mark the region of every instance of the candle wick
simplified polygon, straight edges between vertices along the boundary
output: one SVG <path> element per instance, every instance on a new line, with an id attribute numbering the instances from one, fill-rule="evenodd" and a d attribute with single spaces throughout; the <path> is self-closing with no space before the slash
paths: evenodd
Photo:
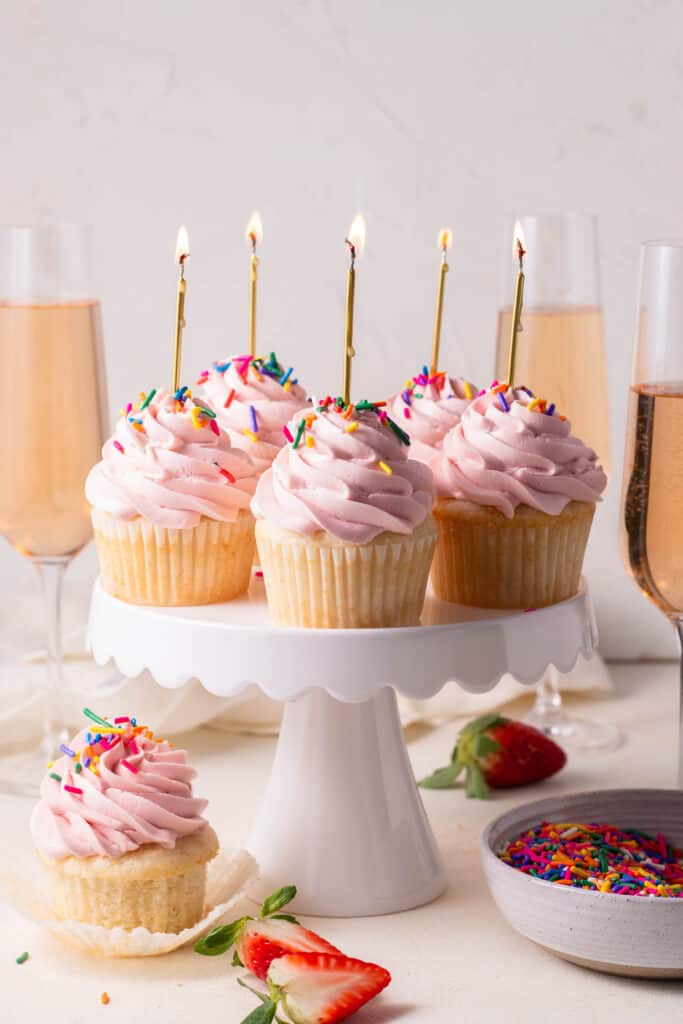
<path id="1" fill-rule="evenodd" d="M 526 251 L 523 247 L 521 241 L 517 238 L 518 259 L 519 263 L 519 267 L 520 273 L 523 269 L 523 259 L 526 254 Z"/>
<path id="2" fill-rule="evenodd" d="M 257 241 L 256 236 L 254 232 L 250 232 L 249 236 L 251 244 L 252 254 L 255 255 L 256 251 Z"/>
<path id="3" fill-rule="evenodd" d="M 355 264 L 356 254 L 356 248 L 354 243 L 347 238 L 346 237 L 345 241 L 350 250 L 351 264 L 351 268 L 353 269 Z"/>

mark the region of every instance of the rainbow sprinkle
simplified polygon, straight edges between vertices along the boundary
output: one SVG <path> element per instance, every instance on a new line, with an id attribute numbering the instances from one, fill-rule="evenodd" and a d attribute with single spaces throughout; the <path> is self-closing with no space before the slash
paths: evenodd
<path id="1" fill-rule="evenodd" d="M 619 895 L 683 898 L 683 852 L 667 842 L 661 832 L 654 836 L 637 829 L 623 829 L 607 824 L 588 824 L 572 822 L 556 823 L 544 822 L 509 843 L 499 854 L 501 860 L 512 867 L 537 879 L 561 885 Z"/>
<path id="2" fill-rule="evenodd" d="M 144 754 L 144 748 L 139 747 L 137 740 L 146 739 L 158 743 L 167 742 L 154 736 L 153 732 L 146 726 L 137 724 L 136 718 L 128 716 L 119 716 L 112 722 L 97 715 L 88 708 L 83 708 L 83 714 L 98 726 L 98 732 L 86 732 L 86 742 L 82 750 L 76 752 L 64 744 L 60 748 L 63 756 L 77 759 L 74 765 L 69 764 L 67 770 L 73 768 L 74 773 L 81 777 L 78 781 L 83 783 L 88 776 L 83 775 L 85 768 L 94 774 L 98 776 L 100 757 L 118 746 L 122 755 L 118 763 L 134 774 L 138 774 L 139 768 L 128 760 L 129 756 Z M 80 796 L 85 792 L 78 786 L 65 784 L 61 774 L 50 770 L 55 762 L 48 763 L 48 777 L 61 784 L 64 791 Z"/>
<path id="3" fill-rule="evenodd" d="M 15 960 L 16 964 L 21 965 L 25 963 L 29 958 L 29 952 L 25 951 L 19 955 Z"/>
<path id="4" fill-rule="evenodd" d="M 367 412 L 372 412 L 377 416 L 381 424 L 390 428 L 404 445 L 410 445 L 410 437 L 387 413 L 385 407 L 387 403 L 383 401 L 379 402 L 361 401 L 354 404 L 345 402 L 343 398 L 328 395 L 324 398 L 319 399 L 314 412 L 300 421 L 296 434 L 291 443 L 294 450 L 299 446 L 304 430 L 310 430 L 319 413 L 339 413 L 342 419 L 349 421 L 352 415 Z M 345 429 L 347 433 L 353 433 L 360 426 L 360 420 L 357 418 L 347 423 Z M 309 434 L 306 438 L 306 444 L 310 447 L 314 447 L 315 441 Z M 386 472 L 392 473 L 388 466 Z"/>

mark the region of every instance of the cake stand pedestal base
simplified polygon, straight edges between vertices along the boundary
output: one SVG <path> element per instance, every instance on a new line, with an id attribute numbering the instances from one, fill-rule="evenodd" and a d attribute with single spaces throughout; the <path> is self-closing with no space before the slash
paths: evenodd
<path id="1" fill-rule="evenodd" d="M 367 701 L 355 703 L 338 702 L 323 690 L 310 690 L 287 704 L 270 779 L 248 846 L 261 868 L 260 890 L 265 894 L 287 884 L 295 884 L 299 892 L 293 909 L 303 914 L 336 917 L 373 916 L 406 910 L 427 903 L 441 894 L 447 885 L 444 868 L 416 786 L 403 737 L 395 692 L 387 686 Z"/>

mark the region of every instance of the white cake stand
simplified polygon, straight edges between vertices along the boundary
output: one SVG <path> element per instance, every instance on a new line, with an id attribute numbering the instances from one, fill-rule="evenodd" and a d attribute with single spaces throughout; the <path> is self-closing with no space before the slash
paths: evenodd
<path id="1" fill-rule="evenodd" d="M 508 671 L 523 683 L 535 683 L 550 663 L 566 673 L 580 654 L 590 655 L 597 636 L 590 602 L 585 586 L 572 600 L 530 613 L 479 611 L 427 599 L 421 627 L 367 630 L 314 630 L 274 627 L 270 621 L 262 582 L 255 579 L 247 597 L 222 605 L 171 609 L 135 606 L 110 597 L 96 582 L 89 626 L 89 645 L 98 664 L 113 659 L 124 674 L 134 677 L 147 668 L 161 686 L 175 689 L 196 677 L 211 694 L 233 696 L 255 683 L 272 699 L 287 702 L 271 776 L 247 846 L 260 864 L 264 889 L 295 883 L 299 891 L 295 908 L 302 913 L 326 916 L 359 916 L 389 913 L 421 905 L 439 896 L 446 886 L 445 872 L 413 776 L 399 721 L 396 691 L 415 699 L 432 697 L 451 679 L 472 692 L 486 692 Z"/>

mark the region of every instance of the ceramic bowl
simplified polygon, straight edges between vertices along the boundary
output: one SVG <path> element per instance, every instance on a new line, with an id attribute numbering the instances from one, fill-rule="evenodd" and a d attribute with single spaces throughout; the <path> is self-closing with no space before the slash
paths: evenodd
<path id="1" fill-rule="evenodd" d="M 683 899 L 634 897 L 561 886 L 529 876 L 502 862 L 496 854 L 511 840 L 545 820 L 608 823 L 624 828 L 635 828 L 654 834 L 661 831 L 668 841 L 683 849 L 683 791 L 652 789 L 618 789 L 557 796 L 519 806 L 492 821 L 482 835 L 481 848 L 484 871 L 495 902 L 505 918 L 520 934 L 563 958 L 585 967 L 616 974 L 643 977 L 683 977 Z"/>

